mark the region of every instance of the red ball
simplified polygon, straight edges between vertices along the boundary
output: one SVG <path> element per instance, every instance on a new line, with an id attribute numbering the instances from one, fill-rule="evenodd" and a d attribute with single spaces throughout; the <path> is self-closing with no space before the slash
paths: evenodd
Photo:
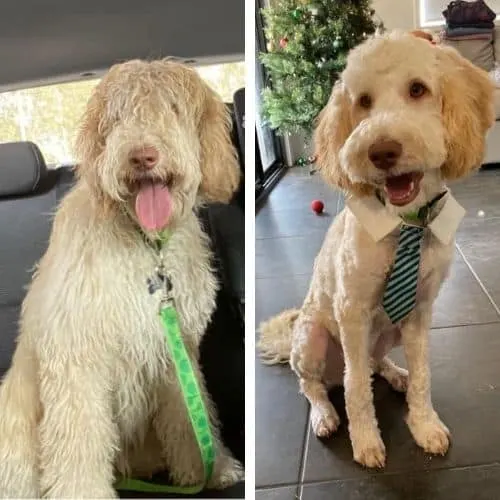
<path id="1" fill-rule="evenodd" d="M 313 200 L 311 204 L 311 208 L 316 214 L 320 214 L 323 212 L 324 208 L 324 204 L 322 201 L 318 200 Z"/>

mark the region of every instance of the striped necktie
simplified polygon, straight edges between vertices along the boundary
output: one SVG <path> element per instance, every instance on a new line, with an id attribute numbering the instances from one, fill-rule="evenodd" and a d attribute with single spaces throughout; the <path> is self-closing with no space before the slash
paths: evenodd
<path id="1" fill-rule="evenodd" d="M 401 320 L 407 316 L 415 306 L 416 302 L 416 296 L 420 259 L 421 245 L 424 228 L 403 224 L 401 228 L 393 267 L 387 281 L 382 303 L 384 309 L 393 324 Z"/>

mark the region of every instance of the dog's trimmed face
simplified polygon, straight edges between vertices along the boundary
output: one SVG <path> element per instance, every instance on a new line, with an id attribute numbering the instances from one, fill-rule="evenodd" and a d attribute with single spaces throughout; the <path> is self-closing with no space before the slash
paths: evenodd
<path id="1" fill-rule="evenodd" d="M 230 137 L 230 120 L 225 105 L 203 81 L 194 70 L 173 61 L 165 60 L 150 62 L 136 60 L 114 66 L 97 86 L 89 102 L 76 143 L 76 151 L 79 162 L 78 172 L 90 186 L 96 198 L 106 206 L 125 203 L 145 230 L 159 230 L 176 223 L 195 206 L 198 196 L 209 201 L 228 202 L 239 184 L 239 168 Z"/>
<path id="2" fill-rule="evenodd" d="M 390 204 L 398 207 L 425 204 L 434 187 L 444 180 L 458 178 L 479 167 L 483 156 L 485 133 L 494 122 L 493 99 L 493 87 L 487 74 L 464 59 L 452 49 L 434 46 L 428 41 L 410 34 L 394 33 L 390 35 L 370 39 L 350 53 L 346 69 L 333 91 L 329 102 L 320 115 L 315 137 L 318 166 L 328 180 L 355 195 L 367 195 L 378 189 Z"/>

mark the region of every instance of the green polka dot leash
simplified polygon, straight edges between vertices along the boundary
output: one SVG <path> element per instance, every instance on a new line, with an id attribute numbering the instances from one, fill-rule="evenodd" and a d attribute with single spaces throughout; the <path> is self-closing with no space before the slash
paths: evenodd
<path id="1" fill-rule="evenodd" d="M 148 279 L 149 292 L 152 294 L 161 289 L 162 293 L 159 311 L 160 320 L 162 324 L 166 343 L 173 362 L 176 374 L 191 423 L 199 448 L 204 468 L 204 481 L 198 485 L 182 487 L 153 483 L 142 480 L 130 478 L 123 478 L 115 485 L 116 489 L 155 493 L 194 494 L 201 492 L 205 487 L 211 477 L 213 471 L 215 455 L 214 443 L 210 428 L 209 417 L 200 389 L 198 382 L 183 340 L 177 312 L 172 293 L 172 286 L 163 266 L 162 250 L 171 233 L 164 232 L 157 241 L 157 249 L 160 256 L 160 263 L 156 271 L 155 277 Z"/>

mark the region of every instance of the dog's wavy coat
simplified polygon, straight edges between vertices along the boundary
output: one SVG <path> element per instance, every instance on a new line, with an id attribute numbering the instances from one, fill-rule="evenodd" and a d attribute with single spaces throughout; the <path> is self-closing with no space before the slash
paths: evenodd
<path id="1" fill-rule="evenodd" d="M 118 474 L 146 477 L 159 470 L 169 469 L 174 484 L 191 485 L 203 481 L 203 464 L 165 343 L 158 315 L 159 299 L 149 294 L 146 280 L 154 272 L 156 261 L 137 224 L 134 201 L 140 182 L 150 179 L 168 186 L 172 200 L 171 229 L 165 264 L 173 284 L 173 292 L 183 335 L 211 415 L 216 449 L 215 468 L 210 487 L 224 487 L 242 478 L 242 469 L 221 444 L 215 414 L 198 367 L 199 345 L 215 306 L 217 283 L 211 266 L 209 245 L 194 211 L 204 200 L 228 202 L 239 183 L 239 169 L 229 134 L 230 120 L 224 104 L 193 70 L 169 60 L 146 62 L 136 60 L 114 66 L 97 86 L 89 102 L 77 139 L 78 181 L 56 212 L 49 248 L 39 263 L 22 308 L 19 339 L 12 365 L 0 388 L 0 498 L 39 497 L 108 498 L 116 496 L 112 485 Z M 136 151 L 154 152 L 154 167 L 133 157 Z"/>
<path id="2" fill-rule="evenodd" d="M 327 395 L 327 388 L 343 382 L 354 460 L 367 467 L 382 467 L 385 463 L 385 448 L 376 422 L 371 385 L 371 374 L 378 371 L 397 391 L 406 391 L 409 411 L 407 422 L 415 441 L 429 453 L 444 454 L 449 446 L 449 432 L 434 410 L 431 402 L 428 345 L 433 303 L 448 272 L 454 252 L 454 242 L 443 245 L 431 234 L 426 234 L 422 247 L 416 306 L 406 319 L 393 326 L 381 306 L 384 284 L 392 264 L 397 243 L 397 231 L 376 243 L 349 209 L 345 209 L 333 222 L 316 259 L 309 291 L 300 310 L 289 310 L 261 325 L 260 348 L 263 358 L 271 363 L 289 361 L 299 378 L 301 390 L 311 404 L 311 423 L 316 436 L 323 437 L 331 435 L 339 426 L 339 418 Z M 460 178 L 479 167 L 483 156 L 487 129 L 494 123 L 493 88 L 487 74 L 460 56 L 454 49 L 432 45 L 427 41 L 407 33 L 392 33 L 368 40 L 349 54 L 347 66 L 318 120 L 315 139 L 318 166 L 325 178 L 354 198 L 372 196 L 377 190 L 391 214 L 400 214 L 424 206 L 445 190 L 447 181 Z M 410 373 L 395 365 L 386 354 L 402 340 Z M 401 195 L 401 189 L 388 189 L 392 177 L 406 174 L 408 189 Z"/>

